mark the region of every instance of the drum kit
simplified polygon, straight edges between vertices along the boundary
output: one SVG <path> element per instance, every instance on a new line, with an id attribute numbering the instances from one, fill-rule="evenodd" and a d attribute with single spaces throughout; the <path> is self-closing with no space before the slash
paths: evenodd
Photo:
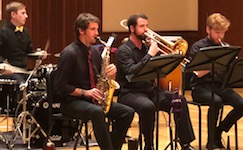
<path id="1" fill-rule="evenodd" d="M 33 107 L 41 107 L 38 105 L 41 99 L 46 99 L 47 95 L 47 88 L 45 76 L 48 71 L 55 68 L 57 66 L 50 64 L 46 65 L 42 65 L 41 57 L 51 55 L 48 53 L 44 53 L 37 51 L 38 52 L 28 54 L 29 57 L 33 57 L 37 58 L 34 69 L 32 71 L 28 71 L 24 69 L 14 66 L 6 62 L 0 64 L 0 94 L 5 92 L 5 96 L 1 96 L 0 105 L 0 117 L 1 115 L 0 123 L 6 122 L 6 127 L 7 131 L 2 132 L 0 130 L 0 139 L 6 144 L 8 149 L 12 149 L 17 138 L 21 137 L 23 144 L 28 144 L 28 149 L 30 149 L 30 145 L 31 139 L 38 131 L 45 137 L 47 137 L 47 135 L 43 129 L 34 116 L 33 112 L 28 112 L 36 108 Z M 17 74 L 24 74 L 28 77 L 24 83 L 19 83 L 15 80 L 11 79 L 2 78 L 2 73 L 7 70 L 12 73 Z M 11 118 L 13 118 L 13 124 L 10 125 L 9 120 Z M 49 138 L 47 142 L 51 142 Z M 7 132 L 8 134 L 4 133 Z"/>

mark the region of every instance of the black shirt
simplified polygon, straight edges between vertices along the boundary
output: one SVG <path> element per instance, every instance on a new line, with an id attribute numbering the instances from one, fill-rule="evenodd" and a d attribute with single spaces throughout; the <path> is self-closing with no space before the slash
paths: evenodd
<path id="1" fill-rule="evenodd" d="M 141 70 L 150 59 L 151 57 L 148 53 L 147 55 L 148 48 L 147 46 L 143 44 L 141 50 L 135 46 L 133 42 L 131 40 L 127 40 L 129 41 L 125 43 L 118 48 L 117 55 L 117 79 L 121 87 L 121 92 L 125 89 L 131 91 L 141 91 L 148 92 L 152 90 L 153 88 L 153 81 L 148 80 L 135 82 L 129 82 L 126 78 L 127 75 L 135 74 Z"/>
<path id="2" fill-rule="evenodd" d="M 207 37 L 204 38 L 194 43 L 191 48 L 189 52 L 189 59 L 192 60 L 200 50 L 200 48 L 212 46 L 220 46 L 219 44 L 215 44 L 212 40 Z M 200 78 L 198 78 L 194 73 L 191 80 L 191 86 L 193 86 L 205 84 L 211 84 L 212 80 L 212 74 L 210 71 L 210 73 Z M 218 84 L 222 84 L 223 79 L 226 72 L 225 70 L 216 70 L 214 74 L 215 83 Z"/>
<path id="3" fill-rule="evenodd" d="M 7 60 L 11 65 L 23 68 L 26 68 L 27 64 L 27 54 L 30 53 L 34 52 L 33 45 L 32 47 L 32 42 L 28 33 L 26 29 L 24 28 L 23 32 L 17 31 L 19 32 L 14 32 L 14 31 L 16 27 L 10 22 L 8 22 L 2 29 L 0 32 L 0 55 L 4 61 L 6 58 Z"/>
<path id="4" fill-rule="evenodd" d="M 95 74 L 98 75 L 101 67 L 102 60 L 101 55 L 101 51 L 97 50 L 93 46 L 89 48 L 84 45 L 83 43 L 78 40 L 76 40 L 64 48 L 64 49 L 61 53 L 61 55 L 58 64 L 57 76 L 55 80 L 55 86 L 57 91 L 59 95 L 61 95 L 65 96 L 65 101 L 67 100 L 80 99 L 80 98 L 72 96 L 70 96 L 70 92 L 71 93 L 77 88 L 88 89 L 86 90 L 91 89 L 89 72 L 88 59 L 88 50 L 91 49 L 92 53 L 92 61 Z M 85 98 L 83 97 L 83 99 L 87 99 Z"/>

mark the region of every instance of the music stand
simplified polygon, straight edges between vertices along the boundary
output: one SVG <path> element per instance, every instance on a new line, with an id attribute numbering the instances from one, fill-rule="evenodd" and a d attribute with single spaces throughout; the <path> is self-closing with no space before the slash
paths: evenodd
<path id="1" fill-rule="evenodd" d="M 174 55 L 173 53 L 173 55 L 169 55 L 157 56 L 151 58 L 140 71 L 135 74 L 129 75 L 126 76 L 126 77 L 129 82 L 133 82 L 147 80 L 157 79 L 157 99 L 156 104 L 157 108 L 156 115 L 156 150 L 158 150 L 158 137 L 159 113 L 159 87 L 160 89 L 159 81 L 160 77 L 164 77 L 174 70 L 186 56 L 179 54 Z M 171 142 L 171 146 L 173 149 L 173 145 Z"/>
<path id="2" fill-rule="evenodd" d="M 214 91 L 214 75 L 215 69 L 218 70 L 226 70 L 227 66 L 235 59 L 241 49 L 239 46 L 209 46 L 211 47 L 200 48 L 200 50 L 192 60 L 186 67 L 185 71 L 189 71 L 189 72 L 201 70 L 211 70 L 212 74 L 213 74 L 212 79 L 212 101 L 210 104 L 211 110 L 211 114 L 209 114 L 210 118 L 209 119 L 209 133 L 214 133 L 214 121 L 213 123 L 214 117 L 214 95 L 213 97 Z M 213 150 L 214 134 L 210 134 L 208 138 L 209 146 L 209 150 Z"/>
<path id="3" fill-rule="evenodd" d="M 225 77 L 225 79 L 223 83 L 223 86 L 221 87 L 225 88 L 227 87 L 234 88 L 242 88 L 243 86 L 243 75 L 242 77 L 243 71 L 243 58 L 241 58 L 236 60 L 235 60 L 231 65 Z"/>
<path id="4" fill-rule="evenodd" d="M 242 75 L 243 67 L 243 58 L 239 59 L 238 59 L 233 62 L 230 67 L 225 77 L 225 79 L 223 83 L 222 88 L 228 88 L 226 87 L 235 88 L 242 88 L 243 86 L 243 79 Z M 238 149 L 238 141 L 237 128 L 237 124 L 235 124 L 235 141 L 236 149 Z"/>

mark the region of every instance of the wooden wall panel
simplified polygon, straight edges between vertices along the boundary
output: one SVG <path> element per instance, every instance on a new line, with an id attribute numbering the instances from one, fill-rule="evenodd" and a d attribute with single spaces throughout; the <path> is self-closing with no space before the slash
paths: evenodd
<path id="1" fill-rule="evenodd" d="M 243 15 L 243 8 L 242 10 L 243 5 L 243 1 L 241 0 L 236 0 L 232 1 L 228 0 L 221 1 L 223 0 L 199 0 L 199 37 L 203 37 L 206 36 L 205 29 L 206 20 L 207 16 L 215 12 L 219 12 L 226 16 L 230 21 L 231 25 L 225 36 L 225 41 L 233 45 L 237 45 L 242 47 L 243 49 L 243 32 L 242 28 L 243 24 L 242 13 Z M 243 56 L 243 52 L 241 50 L 240 54 L 241 58 Z"/>
<path id="2" fill-rule="evenodd" d="M 35 48 L 41 47 L 40 48 L 44 49 L 48 39 L 50 41 L 50 45 L 47 51 L 53 55 L 49 57 L 42 63 L 56 63 L 58 59 L 54 57 L 54 54 L 58 53 L 69 43 L 75 38 L 73 28 L 73 24 L 75 19 L 80 13 L 84 12 L 88 12 L 93 14 L 100 18 L 101 18 L 102 14 L 101 15 L 102 9 L 102 0 L 16 0 L 26 5 L 27 11 L 29 17 L 26 23 L 26 26 L 29 32 L 33 42 Z M 3 19 L 6 19 L 5 6 L 10 2 L 15 0 L 9 0 L 7 1 L 3 1 L 2 9 L 3 15 Z M 29 63 L 33 66 L 33 62 Z"/>
<path id="3" fill-rule="evenodd" d="M 73 23 L 78 14 L 82 12 L 88 12 L 92 13 L 98 17 L 102 20 L 102 0 L 15 0 L 25 4 L 26 5 L 29 17 L 26 23 L 26 27 L 27 27 L 32 38 L 33 42 L 35 48 L 39 47 L 44 48 L 46 43 L 49 38 L 50 42 L 50 46 L 48 52 L 52 54 L 44 63 L 56 63 L 57 59 L 53 56 L 54 54 L 59 52 L 69 43 L 75 38 L 73 30 Z M 169 31 L 165 32 L 155 31 L 162 35 L 181 35 L 189 42 L 189 48 L 192 43 L 201 38 L 206 36 L 205 29 L 205 24 L 207 16 L 213 12 L 220 12 L 230 19 L 231 23 L 232 23 L 230 29 L 226 35 L 226 41 L 234 45 L 238 45 L 243 47 L 243 30 L 241 30 L 242 24 L 242 19 L 241 15 L 243 11 L 241 8 L 243 5 L 243 1 L 239 0 L 235 0 L 232 2 L 228 0 L 224 1 L 218 0 L 213 1 L 209 0 L 198 0 L 199 9 L 198 20 L 198 31 L 181 31 L 171 32 Z M 128 36 L 128 32 L 117 32 L 118 36 L 116 42 L 115 40 L 114 46 L 117 47 L 121 44 L 121 40 L 125 37 Z M 4 0 L 2 5 L 3 15 L 3 20 L 5 17 L 5 8 L 6 4 L 14 0 Z M 100 35 L 102 39 L 106 40 L 111 33 L 108 32 L 104 33 L 101 31 Z"/>

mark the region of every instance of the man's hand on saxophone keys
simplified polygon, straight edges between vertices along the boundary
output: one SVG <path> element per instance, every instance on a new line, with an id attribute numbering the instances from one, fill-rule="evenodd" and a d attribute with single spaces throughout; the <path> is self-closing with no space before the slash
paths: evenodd
<path id="1" fill-rule="evenodd" d="M 110 64 L 106 67 L 105 71 L 107 75 L 110 79 L 115 79 L 116 74 L 117 70 L 116 66 L 114 64 Z"/>

